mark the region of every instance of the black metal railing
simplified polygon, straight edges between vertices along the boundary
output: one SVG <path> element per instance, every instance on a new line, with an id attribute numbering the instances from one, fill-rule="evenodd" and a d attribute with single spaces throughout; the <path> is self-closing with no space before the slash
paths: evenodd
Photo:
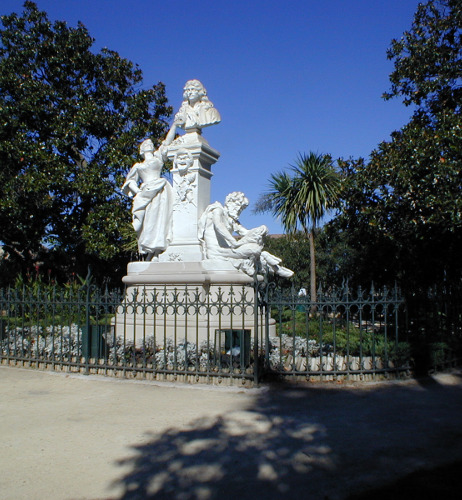
<path id="1" fill-rule="evenodd" d="M 405 328 L 401 327 L 404 304 L 398 290 L 359 290 L 354 294 L 346 288 L 328 293 L 319 292 L 316 302 L 292 292 L 281 292 L 264 283 L 242 286 L 192 286 L 130 287 L 125 290 L 103 290 L 93 286 L 88 279 L 84 286 L 28 286 L 0 290 L 0 362 L 9 364 L 129 377 L 141 377 L 190 382 L 228 382 L 252 385 L 269 374 L 320 379 L 398 375 L 410 372 L 410 351 Z"/>
<path id="2" fill-rule="evenodd" d="M 349 378 L 354 375 L 362 379 L 367 375 L 401 375 L 410 371 L 410 346 L 407 341 L 405 329 L 400 327 L 403 323 L 404 301 L 398 289 L 364 290 L 351 291 L 348 286 L 325 293 L 320 289 L 314 302 L 309 296 L 297 294 L 292 289 L 282 292 L 269 286 L 264 299 L 266 305 L 267 329 L 265 355 L 265 368 L 271 373 L 322 379 Z"/>
<path id="3" fill-rule="evenodd" d="M 239 379 L 244 383 L 258 380 L 254 348 L 258 344 L 257 337 L 263 330 L 258 327 L 258 319 L 254 317 L 255 292 L 252 286 L 198 287 L 133 287 L 123 291 L 100 290 L 89 283 L 82 287 L 27 287 L 0 290 L 0 359 L 7 363 L 18 362 L 28 366 L 59 368 L 74 371 L 130 376 L 153 376 L 170 380 L 207 381 L 211 379 Z"/>

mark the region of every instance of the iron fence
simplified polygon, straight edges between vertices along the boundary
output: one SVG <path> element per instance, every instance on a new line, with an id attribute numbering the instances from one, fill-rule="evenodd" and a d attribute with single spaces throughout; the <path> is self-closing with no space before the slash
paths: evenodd
<path id="1" fill-rule="evenodd" d="M 244 384 L 255 382 L 258 378 L 255 356 L 263 330 L 259 327 L 254 288 L 247 286 L 209 287 L 134 287 L 123 290 L 103 290 L 90 285 L 83 287 L 25 287 L 0 291 L 0 358 L 3 363 L 54 369 L 130 377 L 144 377 L 192 382 L 233 379 Z"/>
<path id="2" fill-rule="evenodd" d="M 268 375 L 329 379 L 400 374 L 409 371 L 409 348 L 399 328 L 403 302 L 397 290 L 359 291 L 354 295 L 347 289 L 326 294 L 320 292 L 315 302 L 293 293 L 283 293 L 264 283 L 242 286 L 192 286 L 130 287 L 124 290 L 102 290 L 88 283 L 82 287 L 31 286 L 0 290 L 0 359 L 2 363 L 96 374 L 189 382 L 207 382 L 252 385 Z"/>
<path id="3" fill-rule="evenodd" d="M 266 372 L 308 378 L 322 378 L 331 380 L 341 378 L 352 378 L 361 379 L 379 376 L 401 375 L 411 372 L 411 351 L 404 327 L 404 301 L 398 289 L 364 290 L 360 288 L 353 293 L 347 286 L 326 293 L 319 289 L 316 299 L 312 301 L 309 296 L 297 294 L 292 290 L 283 292 L 268 286 L 265 292 L 266 335 L 265 339 L 266 343 L 264 351 Z"/>

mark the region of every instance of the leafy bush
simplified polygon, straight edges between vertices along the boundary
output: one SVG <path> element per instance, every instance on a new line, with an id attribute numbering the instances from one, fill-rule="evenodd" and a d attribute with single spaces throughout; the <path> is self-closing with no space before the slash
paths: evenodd
<path id="1" fill-rule="evenodd" d="M 287 335 L 312 340 L 318 343 L 323 352 L 335 352 L 340 355 L 369 356 L 379 356 L 385 358 L 398 360 L 409 359 L 410 355 L 409 345 L 405 343 L 396 344 L 395 340 L 389 337 L 385 338 L 385 331 L 384 326 L 371 325 L 365 322 L 360 329 L 358 322 L 346 322 L 345 318 L 319 314 L 312 315 L 302 306 L 298 306 L 294 309 L 287 307 L 279 309 L 274 308 L 271 315 L 277 322 L 277 332 L 278 336 Z"/>

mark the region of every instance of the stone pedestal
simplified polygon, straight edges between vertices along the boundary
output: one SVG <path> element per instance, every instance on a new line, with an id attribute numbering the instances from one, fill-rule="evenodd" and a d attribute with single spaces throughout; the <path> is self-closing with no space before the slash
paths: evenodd
<path id="1" fill-rule="evenodd" d="M 210 184 L 212 176 L 211 167 L 219 159 L 220 153 L 212 148 L 197 130 L 192 130 L 175 140 L 169 149 L 168 157 L 174 162 L 174 167 L 171 172 L 173 177 L 173 190 L 175 194 L 173 206 L 173 239 L 166 251 L 159 256 L 159 262 L 200 262 L 202 258 L 202 253 L 197 234 L 197 226 L 199 218 L 210 203 Z M 178 168 L 176 160 L 178 156 L 186 157 L 186 162 L 189 166 L 185 169 Z"/>
<path id="2" fill-rule="evenodd" d="M 128 264 L 128 272 L 122 281 L 129 287 L 150 285 L 154 286 L 171 285 L 177 284 L 182 287 L 187 286 L 200 286 L 207 287 L 213 285 L 235 284 L 239 286 L 253 284 L 253 279 L 244 273 L 237 270 L 230 262 L 209 260 L 194 262 L 132 262 Z"/>
<path id="3" fill-rule="evenodd" d="M 248 330 L 253 338 L 255 328 L 253 279 L 245 274 L 237 270 L 228 262 L 204 260 L 200 262 L 133 262 L 128 265 L 128 274 L 122 279 L 127 286 L 124 303 L 119 307 L 114 322 L 117 336 L 124 337 L 125 341 L 139 346 L 152 341 L 157 345 L 164 344 L 168 338 L 179 344 L 184 340 L 198 344 L 202 342 L 214 342 L 220 331 L 227 330 Z"/>

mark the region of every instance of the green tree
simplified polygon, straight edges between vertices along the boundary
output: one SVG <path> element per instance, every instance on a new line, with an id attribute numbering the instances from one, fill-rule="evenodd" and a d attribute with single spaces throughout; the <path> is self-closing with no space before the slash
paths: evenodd
<path id="1" fill-rule="evenodd" d="M 294 165 L 289 165 L 289 172 L 283 171 L 272 175 L 269 182 L 269 190 L 261 196 L 257 202 L 255 212 L 262 212 L 271 211 L 275 217 L 280 218 L 285 230 L 290 234 L 294 233 L 300 228 L 309 240 L 310 248 L 310 292 L 312 300 L 316 302 L 316 267 L 315 244 L 315 232 L 316 228 L 328 209 L 332 208 L 336 200 L 340 187 L 340 178 L 333 165 L 332 158 L 328 155 L 321 155 L 311 152 L 307 154 L 300 154 Z"/>
<path id="2" fill-rule="evenodd" d="M 418 6 L 411 29 L 405 32 L 401 38 L 392 40 L 391 45 L 387 53 L 388 59 L 394 60 L 395 70 L 390 74 L 391 90 L 383 95 L 386 100 L 398 96 L 403 98 L 403 102 L 407 105 L 414 104 L 419 107 L 419 111 L 426 110 L 428 114 L 436 117 L 440 113 L 460 112 L 460 107 L 462 96 L 461 80 L 462 62 L 462 5 L 460 0 L 431 0 Z"/>
<path id="3" fill-rule="evenodd" d="M 75 29 L 60 21 L 50 23 L 45 12 L 39 11 L 35 3 L 26 1 L 22 15 L 14 14 L 1 16 L 0 41 L 0 238 L 11 265 L 23 270 L 43 261 L 43 266 L 84 274 L 89 263 L 102 273 L 119 270 L 125 240 L 119 229 L 129 224 L 129 203 L 118 190 L 128 169 L 136 159 L 136 143 L 148 136 L 156 141 L 166 132 L 166 120 L 171 114 L 162 82 L 148 89 L 142 89 L 142 71 L 135 65 L 107 48 L 96 54 L 92 50 L 93 40 L 81 22 Z"/>
<path id="4" fill-rule="evenodd" d="M 432 284 L 460 280 L 462 272 L 460 254 L 462 239 L 462 149 L 461 144 L 462 118 L 461 114 L 462 94 L 462 4 L 451 0 L 433 1 L 418 6 L 412 28 L 399 40 L 393 40 L 387 56 L 395 62 L 395 69 L 391 75 L 391 89 L 385 98 L 401 96 L 405 104 L 417 106 L 412 119 L 402 130 L 393 133 L 391 141 L 382 143 L 372 152 L 369 163 L 361 159 L 340 162 L 346 179 L 342 196 L 342 215 L 332 224 L 349 233 L 351 245 L 357 249 L 360 257 L 357 268 L 362 275 L 390 284 L 397 278 L 404 287 L 415 290 L 424 289 Z"/>
<path id="5" fill-rule="evenodd" d="M 264 249 L 272 254 L 281 258 L 284 266 L 295 271 L 295 274 L 291 280 L 280 278 L 276 275 L 273 278 L 279 287 L 283 287 L 294 286 L 295 290 L 308 287 L 310 276 L 309 270 L 310 254 L 310 246 L 305 234 L 300 231 L 290 235 L 270 235 L 265 238 L 265 242 Z"/>
<path id="6" fill-rule="evenodd" d="M 347 278 L 352 275 L 353 270 L 351 266 L 356 256 L 345 240 L 345 234 L 341 231 L 332 231 L 329 224 L 316 229 L 315 240 L 316 264 L 316 277 L 320 287 L 324 290 L 342 285 Z M 310 278 L 310 243 L 306 236 L 303 232 L 299 231 L 289 235 L 270 235 L 265 240 L 265 250 L 281 258 L 284 266 L 296 271 L 291 281 L 295 289 L 309 288 Z M 287 280 L 279 280 L 276 275 L 275 279 L 281 287 L 287 286 Z"/>

